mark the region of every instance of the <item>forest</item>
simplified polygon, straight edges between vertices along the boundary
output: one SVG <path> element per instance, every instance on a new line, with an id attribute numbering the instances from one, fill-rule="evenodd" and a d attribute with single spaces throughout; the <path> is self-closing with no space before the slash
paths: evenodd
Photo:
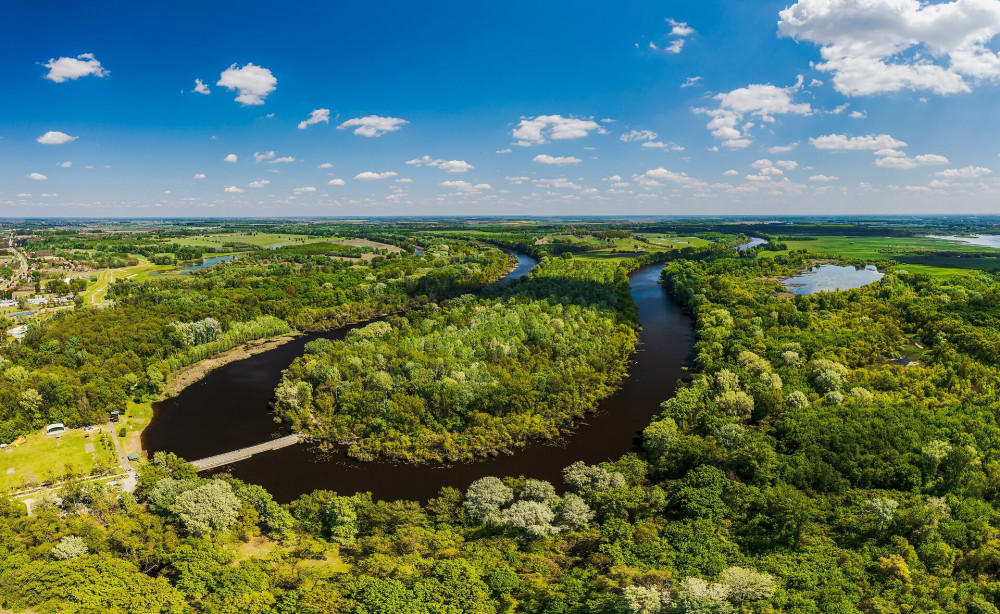
<path id="1" fill-rule="evenodd" d="M 295 430 L 331 442 L 349 442 L 349 454 L 360 459 L 386 458 L 419 462 L 467 460 L 486 453 L 510 452 L 532 440 L 553 438 L 607 395 L 624 375 L 636 339 L 634 314 L 624 306 L 629 303 L 627 273 L 636 261 L 582 261 L 578 259 L 544 257 L 533 273 L 505 288 L 480 297 L 468 295 L 353 330 L 344 341 L 316 340 L 286 372 L 275 396 L 278 413 L 293 424 Z"/>
<path id="2" fill-rule="evenodd" d="M 171 371 L 254 339 L 271 337 L 297 330 L 320 330 L 391 313 L 479 287 L 500 277 L 509 266 L 508 255 L 496 248 L 468 242 L 453 241 L 426 255 L 396 254 L 377 256 L 369 262 L 338 259 L 321 249 L 309 254 L 293 248 L 255 252 L 225 266 L 206 269 L 195 275 L 117 281 L 108 290 L 109 305 L 58 312 L 43 325 L 31 320 L 24 340 L 3 353 L 0 393 L 0 441 L 11 441 L 20 435 L 56 421 L 75 427 L 107 421 L 110 412 L 125 410 L 130 400 L 137 402 L 158 396 Z M 207 319 L 215 323 L 206 335 L 185 337 L 184 330 Z"/>
<path id="3" fill-rule="evenodd" d="M 311 329 L 398 311 L 336 342 L 312 342 L 286 373 L 275 399 L 282 417 L 333 442 L 347 440 L 360 458 L 378 455 L 423 462 L 467 458 L 487 446 L 516 448 L 516 437 L 550 436 L 524 418 L 538 416 L 558 427 L 578 418 L 625 373 L 637 334 L 637 317 L 627 290 L 627 274 L 638 262 L 663 261 L 662 287 L 694 316 L 696 337 L 689 374 L 664 401 L 633 452 L 599 464 L 570 463 L 558 483 L 502 474 L 444 488 L 427 501 L 382 501 L 364 492 L 315 491 L 281 505 L 266 490 L 224 474 L 201 478 L 185 460 L 161 452 L 141 464 L 136 491 L 124 494 L 95 482 L 74 482 L 28 511 L 20 501 L 0 499 L 0 609 L 37 612 L 448 613 L 538 612 L 552 614 L 916 613 L 997 614 L 1000 601 L 1000 423 L 1000 333 L 997 321 L 1000 275 L 955 267 L 947 277 L 912 272 L 887 261 L 883 278 L 859 289 L 790 296 L 780 281 L 834 255 L 773 244 L 738 253 L 729 234 L 696 220 L 683 233 L 714 238 L 707 246 L 611 257 L 537 242 L 553 230 L 497 228 L 491 245 L 523 248 L 541 259 L 533 274 L 511 285 L 463 297 L 509 268 L 505 253 L 485 246 L 490 230 L 379 228 L 382 239 L 408 233 L 425 254 L 345 264 L 325 254 L 260 252 L 185 280 L 115 283 L 115 308 L 79 310 L 32 331 L 22 348 L 8 349 L 2 407 L 16 406 L 27 387 L 60 399 L 44 378 L 92 384 L 104 372 L 125 379 L 159 363 L 167 374 L 170 359 L 214 341 L 240 325 Z M 498 402 L 495 387 L 513 392 Z"/>

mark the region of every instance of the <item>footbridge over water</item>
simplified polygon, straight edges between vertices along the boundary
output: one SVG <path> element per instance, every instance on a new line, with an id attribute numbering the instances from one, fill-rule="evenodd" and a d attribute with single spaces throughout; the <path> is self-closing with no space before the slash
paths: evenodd
<path id="1" fill-rule="evenodd" d="M 275 450 L 297 444 L 301 441 L 302 436 L 298 434 L 293 434 L 256 445 L 243 448 L 229 452 L 197 460 L 191 462 L 199 472 L 207 470 L 246 459 L 258 453 Z"/>

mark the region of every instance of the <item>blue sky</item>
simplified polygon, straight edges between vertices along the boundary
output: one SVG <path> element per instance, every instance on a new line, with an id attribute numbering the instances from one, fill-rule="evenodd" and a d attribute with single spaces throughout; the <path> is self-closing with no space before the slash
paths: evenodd
<path id="1" fill-rule="evenodd" d="M 756 1 L 569 3 L 260 3 L 8 2 L 0 29 L 5 60 L 0 67 L 0 216 L 201 216 L 352 215 L 777 214 L 997 212 L 998 104 L 1000 0 L 960 0 L 922 4 L 914 0 L 800 0 L 796 3 Z"/>

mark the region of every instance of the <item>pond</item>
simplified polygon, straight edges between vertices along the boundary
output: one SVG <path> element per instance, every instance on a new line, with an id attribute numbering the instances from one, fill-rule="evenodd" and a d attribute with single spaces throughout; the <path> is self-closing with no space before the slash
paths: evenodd
<path id="1" fill-rule="evenodd" d="M 736 246 L 737 251 L 744 251 L 769 243 L 769 241 L 762 238 L 750 237 L 750 240 L 746 243 Z"/>
<path id="2" fill-rule="evenodd" d="M 239 256 L 235 254 L 228 255 L 204 258 L 200 264 L 194 264 L 177 269 L 176 272 L 183 273 L 188 273 L 205 269 L 220 263 L 231 261 Z"/>
<path id="3" fill-rule="evenodd" d="M 526 476 L 561 483 L 561 470 L 579 459 L 591 463 L 615 459 L 628 451 L 641 449 L 641 431 L 660 410 L 659 404 L 673 395 L 677 380 L 686 377 L 694 342 L 693 321 L 670 299 L 658 281 L 662 265 L 648 265 L 631 275 L 631 294 L 639 309 L 641 333 L 629 376 L 618 391 L 604 400 L 571 434 L 556 442 L 535 442 L 513 455 L 450 465 L 411 465 L 380 462 L 361 463 L 348 458 L 342 451 L 324 452 L 308 443 L 263 453 L 219 469 L 247 482 L 263 485 L 278 501 L 287 502 L 319 487 L 347 494 L 370 490 L 376 498 L 425 500 L 436 495 L 444 485 L 464 489 L 473 481 L 484 476 Z M 260 443 L 289 432 L 286 426 L 274 423 L 269 404 L 283 371 L 303 350 L 304 344 L 322 335 L 306 335 L 274 349 L 222 367 L 174 397 L 156 404 L 154 418 L 143 434 L 143 446 L 149 451 L 167 450 L 189 459 L 197 459 Z M 507 280 L 519 278 L 537 264 L 532 258 L 518 254 L 518 268 L 507 276 Z M 351 326 L 321 336 L 341 340 Z"/>
<path id="4" fill-rule="evenodd" d="M 878 271 L 874 265 L 868 265 L 861 269 L 850 266 L 842 266 L 830 264 L 822 264 L 807 271 L 797 276 L 786 279 L 781 282 L 788 290 L 796 294 L 805 295 L 828 291 L 846 290 L 865 286 L 882 278 L 884 274 Z"/>
<path id="5" fill-rule="evenodd" d="M 1000 250 L 1000 235 L 988 235 L 958 236 L 927 235 L 927 238 L 937 239 L 954 242 L 959 242 L 975 246 L 995 248 Z"/>

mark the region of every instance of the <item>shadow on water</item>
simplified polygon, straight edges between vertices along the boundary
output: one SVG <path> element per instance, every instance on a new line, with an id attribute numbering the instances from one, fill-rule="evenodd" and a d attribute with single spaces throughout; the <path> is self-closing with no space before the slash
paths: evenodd
<path id="1" fill-rule="evenodd" d="M 219 469 L 247 482 L 263 485 L 279 501 L 286 502 L 320 487 L 346 494 L 370 490 L 377 499 L 428 499 L 446 485 L 464 489 L 474 480 L 489 475 L 523 475 L 561 483 L 561 469 L 578 460 L 592 463 L 614 459 L 639 446 L 641 431 L 659 410 L 659 404 L 673 394 L 677 380 L 685 377 L 694 341 L 693 322 L 657 283 L 661 265 L 649 265 L 634 272 L 630 279 L 632 297 L 638 307 L 642 330 L 629 377 L 618 391 L 600 403 L 597 410 L 559 442 L 535 442 L 515 454 L 444 466 L 422 466 L 374 462 L 358 463 L 339 451 L 323 452 L 308 443 L 265 453 Z M 303 336 L 273 350 L 221 367 L 173 398 L 157 404 L 155 417 L 143 435 L 144 447 L 150 451 L 167 450 L 189 459 L 201 458 L 255 444 L 289 433 L 286 426 L 275 423 L 268 406 L 283 371 L 302 351 L 307 342 L 320 336 L 341 340 L 351 326 L 320 335 Z M 536 262 L 518 254 L 519 266 L 506 280 L 521 278 Z"/>

